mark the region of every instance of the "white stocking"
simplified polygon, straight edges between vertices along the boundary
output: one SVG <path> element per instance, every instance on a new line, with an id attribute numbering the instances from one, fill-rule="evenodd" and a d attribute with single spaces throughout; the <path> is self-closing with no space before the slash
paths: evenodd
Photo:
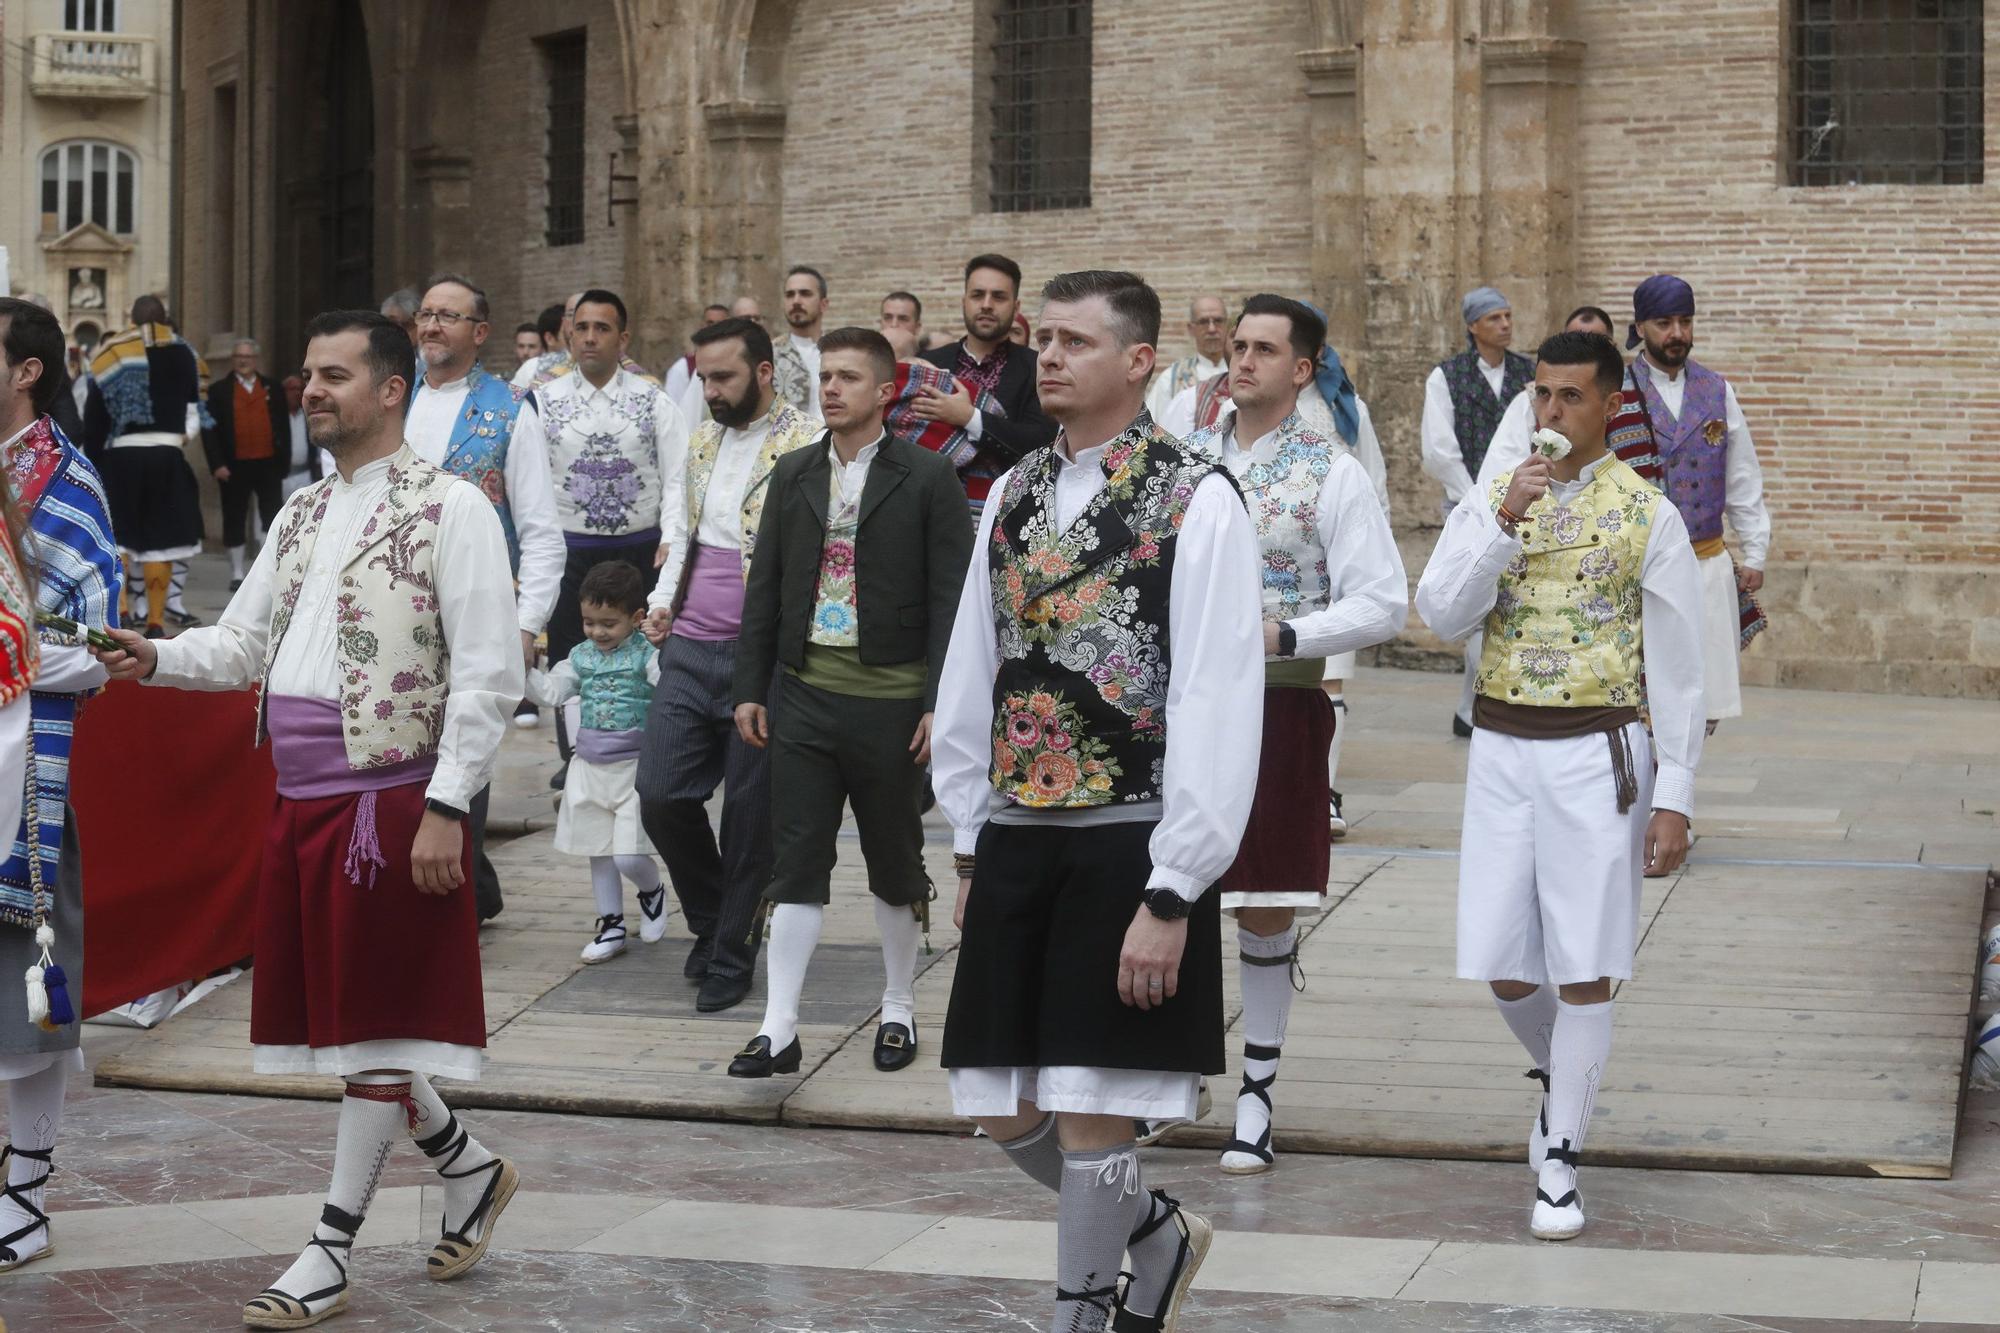
<path id="1" fill-rule="evenodd" d="M 914 910 L 909 906 L 895 906 L 877 898 L 873 900 L 875 918 L 880 934 L 885 973 L 885 987 L 882 999 L 882 1023 L 902 1023 L 914 1033 L 914 980 L 921 929 Z"/>
<path id="2" fill-rule="evenodd" d="M 777 903 L 770 915 L 767 955 L 767 1009 L 758 1033 L 769 1038 L 773 1056 L 783 1051 L 797 1037 L 798 1011 L 806 973 L 820 937 L 824 913 L 822 905 L 807 903 Z"/>

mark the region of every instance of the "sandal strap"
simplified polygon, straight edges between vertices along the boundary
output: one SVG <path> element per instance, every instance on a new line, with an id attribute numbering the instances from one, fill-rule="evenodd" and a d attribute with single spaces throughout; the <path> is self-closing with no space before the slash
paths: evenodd
<path id="1" fill-rule="evenodd" d="M 1524 1077 L 1539 1082 L 1545 1095 L 1549 1094 L 1551 1087 L 1551 1080 L 1548 1072 L 1540 1068 L 1531 1068 L 1524 1073 Z"/>
<path id="2" fill-rule="evenodd" d="M 470 1232 L 482 1222 L 493 1203 L 503 1174 L 504 1161 L 495 1155 L 489 1162 L 453 1176 L 440 1168 L 439 1175 L 456 1179 L 468 1178 L 482 1172 L 491 1172 L 490 1177 L 477 1204 L 473 1207 L 457 1229 L 451 1229 L 447 1224 L 442 1234 L 442 1239 L 461 1245 L 473 1245 Z"/>
<path id="3" fill-rule="evenodd" d="M 1223 1145 L 1223 1153 L 1238 1152 L 1258 1157 L 1267 1164 L 1275 1163 L 1275 1155 L 1271 1148 L 1271 1131 L 1268 1124 L 1255 1144 L 1249 1143 L 1237 1138 L 1233 1138 Z"/>
<path id="4" fill-rule="evenodd" d="M 1152 1188 L 1150 1192 L 1158 1207 L 1146 1223 L 1129 1237 L 1128 1246 L 1135 1246 L 1170 1220 L 1176 1224 L 1179 1234 L 1175 1257 L 1164 1284 L 1161 1308 L 1150 1315 L 1137 1311 L 1132 1313 L 1157 1321 L 1163 1317 L 1179 1283 L 1179 1278 L 1192 1252 L 1191 1236 L 1182 1213 L 1179 1201 L 1168 1196 L 1162 1188 Z M 1126 1308 L 1121 1297 L 1120 1309 Z"/>
<path id="5" fill-rule="evenodd" d="M 40 1150 L 20 1150 L 10 1144 L 0 1151 L 0 1197 L 7 1198 L 31 1218 L 27 1224 L 0 1238 L 0 1250 L 6 1251 L 8 1260 L 14 1258 L 12 1248 L 15 1243 L 48 1226 L 50 1216 L 32 1200 L 32 1192 L 44 1187 L 54 1173 L 52 1162 L 53 1148 Z M 7 1183 L 7 1161 L 10 1156 L 43 1163 L 47 1168 L 39 1176 L 19 1184 Z"/>
<path id="6" fill-rule="evenodd" d="M 626 934 L 623 915 L 606 915 L 596 919 L 596 930 L 593 943 L 605 943 L 624 938 Z"/>
<path id="7" fill-rule="evenodd" d="M 1572 1167 L 1578 1166 L 1581 1151 L 1571 1146 L 1570 1140 L 1565 1139 L 1558 1145 L 1550 1145 L 1545 1153 L 1548 1160 L 1561 1162 Z"/>
<path id="8" fill-rule="evenodd" d="M 1565 1207 L 1579 1200 L 1579 1192 L 1573 1187 L 1560 1198 L 1552 1198 L 1544 1191 L 1538 1188 L 1536 1192 L 1538 1200 L 1558 1208 Z"/>
<path id="9" fill-rule="evenodd" d="M 1154 1188 L 1149 1191 L 1156 1205 L 1150 1212 L 1148 1219 L 1128 1236 L 1128 1247 L 1137 1245 L 1171 1220 L 1180 1223 L 1180 1203 L 1166 1194 L 1163 1189 Z M 1185 1237 L 1185 1226 L 1182 1230 Z"/>

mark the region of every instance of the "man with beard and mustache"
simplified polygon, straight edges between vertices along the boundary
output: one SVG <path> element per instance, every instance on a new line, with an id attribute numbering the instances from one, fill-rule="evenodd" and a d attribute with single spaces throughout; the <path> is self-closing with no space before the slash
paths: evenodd
<path id="1" fill-rule="evenodd" d="M 1647 407 L 1665 474 L 1665 491 L 1684 518 L 1702 574 L 1705 702 L 1708 725 L 1742 715 L 1738 654 L 1766 624 L 1753 595 L 1762 587 L 1771 531 L 1761 468 L 1735 389 L 1725 378 L 1691 358 L 1695 329 L 1695 298 L 1689 283 L 1664 273 L 1645 280 L 1634 291 L 1634 322 L 1628 329 L 1627 348 L 1645 344 L 1630 373 Z M 1724 518 L 1740 543 L 1740 561 L 1732 563 L 1724 539 Z"/>
<path id="2" fill-rule="evenodd" d="M 1041 410 L 1037 392 L 1034 349 L 1011 342 L 1009 335 L 1019 310 L 1020 267 L 1005 255 L 977 255 L 965 265 L 962 307 L 967 333 L 961 341 L 922 353 L 923 359 L 954 373 L 955 387 L 948 393 L 938 386 L 921 391 L 910 403 L 912 414 L 919 421 L 942 421 L 963 432 L 978 448 L 970 461 L 959 466 L 959 475 L 974 506 L 983 505 L 997 477 L 1027 453 L 1052 442 L 1058 427 Z M 992 394 L 1000 413 L 982 412 L 977 405 L 981 394 Z"/>
<path id="3" fill-rule="evenodd" d="M 442 273 L 430 281 L 414 318 L 423 372 L 413 389 L 406 436 L 419 457 L 473 483 L 492 503 L 507 539 L 509 566 L 518 582 L 519 653 L 526 668 L 535 662 L 538 638 L 550 620 L 567 558 L 549 471 L 547 440 L 535 395 L 516 398 L 506 381 L 487 374 L 476 360 L 490 330 L 486 294 L 463 276 Z M 497 875 L 483 849 L 489 794 L 484 788 L 473 798 L 470 819 L 480 920 L 492 919 L 503 909 L 503 898 Z"/>
<path id="4" fill-rule="evenodd" d="M 331 451 L 338 472 L 292 496 L 218 624 L 158 643 L 115 629 L 121 648 L 97 654 L 114 678 L 206 691 L 259 687 L 258 740 L 270 736 L 279 797 L 266 834 L 258 904 L 251 1034 L 258 1073 L 339 1075 L 344 1080 L 327 1202 L 299 1259 L 242 1310 L 249 1328 L 305 1328 L 347 1308 L 352 1247 L 392 1147 L 407 1135 L 431 1160 L 443 1181 L 443 1233 L 426 1263 L 430 1279 L 456 1279 L 480 1262 L 520 1178 L 514 1167 L 469 1136 L 428 1081 L 478 1077 L 486 1031 L 467 822 L 472 797 L 487 784 L 510 706 L 524 686 L 505 540 L 494 507 L 468 484 L 418 457 L 403 432 L 412 347 L 395 322 L 371 311 L 324 313 L 307 326 L 305 405 L 312 443 Z"/>
<path id="5" fill-rule="evenodd" d="M 815 441 L 820 422 L 775 397 L 772 339 L 754 319 L 733 317 L 696 331 L 692 339 L 709 419 L 691 435 L 680 477 L 669 482 L 682 501 L 666 516 L 667 557 L 650 600 L 645 635 L 660 648 L 660 675 L 649 714 L 636 777 L 645 829 L 667 868 L 695 939 L 684 974 L 701 983 L 696 1007 L 708 1013 L 739 1004 L 751 988 L 757 949 L 755 917 L 772 865 L 768 751 L 745 744 L 735 728 L 733 681 L 745 592 L 769 481 L 778 459 Z M 719 842 L 704 808 L 719 784 L 725 793 Z"/>
<path id="6" fill-rule="evenodd" d="M 787 344 L 804 376 L 804 385 L 799 388 L 780 382 L 779 396 L 810 415 L 819 416 L 819 376 L 820 356 L 819 339 L 828 302 L 826 278 L 819 270 L 805 265 L 795 265 L 787 273 L 782 292 L 785 317 L 788 325 Z"/>

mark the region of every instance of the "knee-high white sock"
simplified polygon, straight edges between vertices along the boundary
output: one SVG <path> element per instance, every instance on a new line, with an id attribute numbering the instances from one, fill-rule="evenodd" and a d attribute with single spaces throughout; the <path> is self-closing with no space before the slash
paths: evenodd
<path id="1" fill-rule="evenodd" d="M 630 882 L 639 893 L 648 893 L 660 887 L 660 878 L 657 867 L 650 855 L 618 855 L 614 859 L 617 871 L 622 877 Z"/>
<path id="2" fill-rule="evenodd" d="M 1348 709 L 1343 693 L 1334 693 L 1327 696 L 1336 713 L 1336 725 L 1328 753 L 1328 784 L 1331 789 L 1336 783 L 1342 744 L 1348 724 Z"/>
<path id="3" fill-rule="evenodd" d="M 423 1074 L 411 1076 L 409 1136 L 433 1163 L 445 1187 L 444 1230 L 460 1229 L 484 1193 L 493 1172 L 481 1169 L 496 1159 L 477 1139 L 473 1138 L 452 1113 Z M 484 1226 L 483 1222 L 468 1237 L 476 1241 Z"/>
<path id="4" fill-rule="evenodd" d="M 1547 1140 L 1552 1151 L 1567 1141 L 1572 1150 L 1581 1150 L 1588 1130 L 1591 1112 L 1611 1047 L 1613 1001 L 1589 1005 L 1558 1004 L 1551 1042 Z M 1575 1185 L 1575 1168 L 1552 1155 L 1542 1166 L 1540 1188 L 1552 1198 L 1559 1199 Z"/>
<path id="5" fill-rule="evenodd" d="M 324 1241 L 351 1242 L 365 1217 L 394 1144 L 406 1134 L 411 1089 L 406 1073 L 356 1075 L 350 1078 L 340 1105 L 332 1176 L 324 1209 L 313 1236 Z M 298 1299 L 339 1284 L 350 1250 L 337 1245 L 332 1252 L 310 1243 L 274 1285 L 277 1290 Z M 323 1302 L 315 1301 L 311 1308 L 323 1308 Z"/>
<path id="6" fill-rule="evenodd" d="M 1552 986 L 1542 986 L 1529 996 L 1516 1000 L 1506 1000 L 1495 996 L 1496 1006 L 1511 1030 L 1529 1055 L 1535 1068 L 1547 1072 L 1550 1066 L 1552 1036 L 1557 1017 L 1558 1002 L 1556 988 Z"/>
<path id="7" fill-rule="evenodd" d="M 822 905 L 806 903 L 777 903 L 770 915 L 766 956 L 767 978 L 767 1010 L 758 1032 L 770 1038 L 773 1054 L 783 1051 L 797 1035 L 798 1010 L 806 973 L 820 936 L 824 913 Z"/>
<path id="8" fill-rule="evenodd" d="M 167 610 L 176 614 L 186 615 L 186 609 L 183 601 L 185 585 L 189 570 L 189 562 L 185 560 L 172 561 L 168 591 L 165 604 Z"/>
<path id="9" fill-rule="evenodd" d="M 52 1170 L 52 1163 L 17 1155 L 22 1151 L 51 1154 L 59 1136 L 69 1067 L 66 1058 L 60 1057 L 46 1069 L 8 1082 L 9 1118 L 9 1141 L 17 1152 L 7 1160 L 7 1184 L 19 1188 L 42 1179 Z M 7 1196 L 0 1194 L 0 1236 L 6 1236 L 35 1221 L 34 1216 Z M 46 1229 L 38 1229 L 8 1245 L 18 1260 L 45 1249 L 49 1238 Z M 23 1191 L 35 1208 L 46 1211 L 46 1180 L 43 1184 Z"/>
<path id="10" fill-rule="evenodd" d="M 245 578 L 245 546 L 233 546 L 226 549 L 230 565 L 232 579 L 239 580 Z"/>
<path id="11" fill-rule="evenodd" d="M 1263 1098 L 1271 1096 L 1269 1080 L 1275 1080 L 1279 1061 L 1277 1053 L 1284 1041 L 1295 991 L 1292 982 L 1292 961 L 1299 935 L 1295 924 L 1276 935 L 1260 936 L 1239 927 L 1240 983 L 1244 1004 L 1242 1031 L 1245 1039 L 1244 1086 L 1237 1096 L 1234 1137 L 1247 1144 L 1258 1144 L 1271 1124 L 1271 1111 Z M 1250 1089 L 1255 1084 L 1263 1096 Z"/>
<path id="12" fill-rule="evenodd" d="M 599 917 L 623 915 L 622 886 L 616 858 L 609 856 L 591 856 L 589 860 L 596 912 Z"/>
<path id="13" fill-rule="evenodd" d="M 902 1023 L 914 1033 L 914 981 L 921 930 L 915 913 L 910 906 L 894 906 L 877 898 L 873 900 L 875 918 L 880 935 L 885 974 L 881 1021 Z"/>

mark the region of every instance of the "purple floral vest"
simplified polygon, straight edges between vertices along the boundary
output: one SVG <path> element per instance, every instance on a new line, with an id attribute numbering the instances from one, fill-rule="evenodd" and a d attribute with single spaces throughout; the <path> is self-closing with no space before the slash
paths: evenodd
<path id="1" fill-rule="evenodd" d="M 1508 351 L 1503 355 L 1503 380 L 1500 394 L 1496 396 L 1480 368 L 1481 358 L 1476 350 L 1470 349 L 1440 363 L 1453 408 L 1453 428 L 1467 471 L 1476 476 L 1492 438 L 1510 402 L 1534 380 L 1534 365 L 1527 357 Z"/>
<path id="2" fill-rule="evenodd" d="M 1655 372 L 1642 358 L 1633 362 L 1632 375 L 1647 406 L 1656 447 L 1666 470 L 1666 492 L 1685 522 L 1691 541 L 1697 544 L 1722 538 L 1726 491 L 1727 433 L 1726 416 L 1727 386 L 1724 378 L 1691 359 L 1684 364 L 1685 387 L 1681 415 L 1677 418 L 1668 411 L 1655 382 Z"/>

